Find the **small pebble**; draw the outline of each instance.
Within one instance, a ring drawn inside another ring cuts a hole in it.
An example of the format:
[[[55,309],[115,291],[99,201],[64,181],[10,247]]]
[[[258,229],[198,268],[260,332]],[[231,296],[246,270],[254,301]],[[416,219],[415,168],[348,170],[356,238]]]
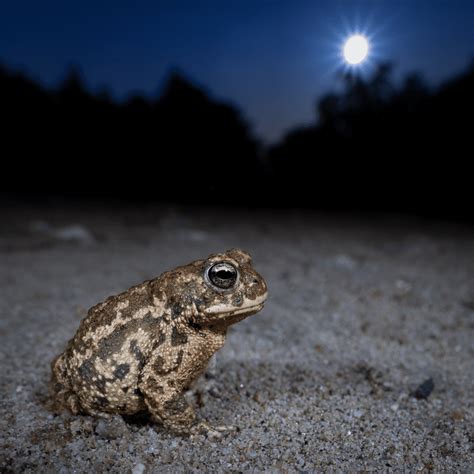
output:
[[[144,464],[140,463],[139,463],[135,465],[132,470],[132,474],[143,474],[145,468]]]
[[[121,417],[114,417],[114,418],[106,420],[103,419],[99,420],[95,429],[96,434],[105,439],[115,439],[126,436],[128,432],[127,426]]]
[[[413,396],[417,399],[427,399],[430,395],[432,392],[434,388],[434,382],[432,378],[430,378],[426,380],[416,388],[416,390],[412,392],[412,396]]]
[[[464,419],[464,413],[460,410],[453,410],[450,415],[452,420],[455,421],[463,421]]]

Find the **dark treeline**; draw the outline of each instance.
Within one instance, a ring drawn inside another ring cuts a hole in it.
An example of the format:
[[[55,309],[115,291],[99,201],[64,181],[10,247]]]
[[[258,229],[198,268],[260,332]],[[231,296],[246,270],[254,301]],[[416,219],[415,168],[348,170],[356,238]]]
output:
[[[343,93],[326,95],[318,102],[319,122],[314,126],[293,131],[276,147],[270,151],[269,156],[275,178],[282,185],[289,183],[288,189],[297,194],[299,202],[324,202],[327,207],[380,210],[410,211],[416,213],[473,219],[472,165],[473,157],[470,141],[473,133],[474,91],[474,66],[435,90],[431,91],[419,76],[410,74],[398,88],[391,81],[391,66],[383,63],[368,80],[344,76],[345,87]]]
[[[53,195],[96,196],[213,204],[234,204],[248,206],[288,206],[351,210],[389,210],[474,220],[472,208],[472,151],[474,96],[474,66],[433,91],[416,75],[407,76],[400,86],[392,81],[390,64],[381,64],[368,79],[343,74],[341,92],[325,95],[317,104],[314,125],[292,131],[275,146],[267,149],[261,146],[235,107],[212,99],[201,89],[180,75],[171,75],[160,96],[154,100],[135,95],[123,103],[112,100],[107,93],[93,94],[87,91],[78,74],[74,72],[55,90],[47,89],[21,75],[0,68],[0,99],[2,118],[2,189],[20,195]]]
[[[2,173],[2,186],[11,191],[52,194],[156,199],[174,201],[192,199],[198,202],[209,198],[209,190],[216,191],[216,199],[222,198],[224,202],[238,190],[232,190],[224,183],[243,184],[245,173],[255,174],[257,159],[257,145],[236,110],[231,106],[210,100],[204,92],[178,75],[171,76],[160,98],[151,101],[136,95],[123,104],[111,100],[107,93],[94,95],[86,91],[78,74],[73,70],[57,90],[48,90],[20,75],[10,74],[4,70],[0,72],[0,95],[2,122],[7,126],[3,130],[3,165],[12,168],[9,174]],[[26,175],[35,177],[33,181],[25,179]],[[239,174],[243,181],[234,179]]]

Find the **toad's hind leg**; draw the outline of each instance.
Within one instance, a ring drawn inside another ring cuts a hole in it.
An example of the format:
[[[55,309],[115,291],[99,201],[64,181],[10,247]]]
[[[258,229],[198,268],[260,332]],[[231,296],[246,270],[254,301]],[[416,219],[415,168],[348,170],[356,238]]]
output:
[[[81,409],[78,397],[75,394],[69,382],[68,376],[68,372],[65,357],[65,352],[56,357],[51,363],[52,375],[50,385],[50,391],[55,403],[53,407],[55,409],[63,409],[65,408],[69,410],[74,414],[80,413]]]

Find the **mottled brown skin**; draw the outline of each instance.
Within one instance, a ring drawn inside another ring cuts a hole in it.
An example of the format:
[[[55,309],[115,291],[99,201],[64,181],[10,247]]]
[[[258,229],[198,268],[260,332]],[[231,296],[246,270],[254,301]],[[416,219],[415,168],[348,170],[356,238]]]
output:
[[[164,273],[155,279],[144,282],[91,308],[63,353],[52,361],[52,386],[57,404],[75,414],[81,413],[104,416],[108,414],[133,414],[146,410],[150,412],[153,420],[176,432],[188,432],[197,425],[194,411],[182,395],[205,369],[212,355],[224,344],[228,327],[261,309],[268,294],[264,279],[252,268],[250,255],[235,248],[222,254],[216,254]],[[218,262],[228,262],[237,269],[238,277],[234,287],[227,289],[218,288],[206,277],[208,268]]]

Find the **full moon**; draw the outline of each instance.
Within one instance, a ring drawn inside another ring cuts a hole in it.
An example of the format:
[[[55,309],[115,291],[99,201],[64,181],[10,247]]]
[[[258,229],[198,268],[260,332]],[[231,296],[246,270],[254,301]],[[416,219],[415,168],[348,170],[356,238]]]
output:
[[[364,36],[360,35],[353,35],[348,38],[345,43],[343,48],[343,52],[344,58],[346,62],[352,65],[356,65],[362,63],[367,57],[369,49],[369,45],[367,40]]]

